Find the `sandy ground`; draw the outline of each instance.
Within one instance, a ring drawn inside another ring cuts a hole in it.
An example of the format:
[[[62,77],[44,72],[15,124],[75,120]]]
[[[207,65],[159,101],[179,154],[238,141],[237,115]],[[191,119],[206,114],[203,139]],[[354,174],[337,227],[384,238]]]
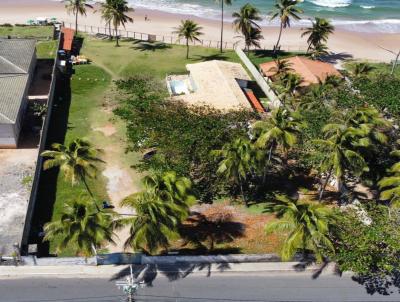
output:
[[[27,181],[33,176],[38,154],[38,149],[19,149],[8,150],[0,149],[0,160],[1,164],[0,169],[0,255],[10,255],[13,251],[12,244],[21,242],[27,208],[31,189],[31,181]]]
[[[382,47],[393,50],[400,49],[400,34],[364,33],[346,31],[342,29],[337,29],[335,33],[329,40],[329,46],[332,51],[336,53],[343,54],[348,57],[378,61],[389,61],[393,59],[393,55],[386,51]],[[175,26],[178,26],[181,19],[191,18],[200,24],[203,28],[203,40],[219,41],[219,21],[204,19],[192,16],[178,15],[151,10],[137,9],[131,14],[134,19],[134,24],[127,24],[127,30],[152,34],[171,36]],[[62,3],[46,0],[24,0],[16,1],[2,0],[0,3],[0,23],[24,23],[29,19],[41,16],[48,17],[56,17],[60,20],[64,20],[67,24],[75,22],[73,16],[67,14]],[[301,28],[293,28],[284,31],[281,44],[282,48],[291,50],[304,49],[306,45],[305,38],[300,38]],[[86,17],[80,17],[79,23],[83,25],[104,27],[104,22],[101,21],[100,15],[93,10],[89,9]],[[265,39],[261,46],[269,48],[274,44],[277,38],[278,32],[277,27],[263,27],[263,34]],[[231,43],[237,41],[236,36],[231,23],[225,23],[225,41]],[[146,14],[151,21],[143,20]]]

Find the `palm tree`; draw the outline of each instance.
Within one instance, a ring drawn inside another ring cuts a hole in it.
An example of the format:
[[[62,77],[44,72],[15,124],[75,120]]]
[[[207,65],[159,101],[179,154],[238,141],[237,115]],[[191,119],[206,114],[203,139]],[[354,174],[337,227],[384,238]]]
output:
[[[274,74],[274,76],[272,76],[276,79],[292,71],[293,69],[291,68],[292,64],[291,62],[286,59],[281,59],[277,58],[275,61],[274,59],[275,65],[268,70],[269,72],[273,72]]]
[[[356,146],[364,136],[366,132],[361,129],[348,126],[346,122],[340,121],[337,123],[331,123],[324,126],[322,132],[324,133],[325,139],[314,140],[315,143],[320,146],[324,155],[324,158],[321,163],[321,171],[327,173],[324,184],[322,186],[320,191],[319,200],[321,200],[327,185],[332,175],[336,176],[337,182],[337,189],[340,190],[343,179],[347,170],[351,171],[356,175],[360,175],[368,169],[365,160],[361,154],[356,151]]]
[[[243,188],[243,184],[254,165],[254,153],[253,147],[249,140],[242,138],[238,138],[231,143],[227,143],[219,150],[214,150],[210,153],[219,160],[219,164],[218,168],[217,173],[224,176],[227,180],[232,182],[240,187],[241,194],[244,201],[247,206],[247,201],[244,194]]]
[[[258,43],[254,44],[253,41],[259,42],[257,41],[262,38],[260,26],[255,22],[263,20],[260,15],[260,11],[256,8],[251,5],[252,4],[247,3],[246,5],[242,6],[239,12],[235,12],[231,15],[234,19],[233,24],[236,32],[242,34],[244,38],[247,50],[249,45],[253,45],[258,46]]]
[[[216,1],[221,3],[221,27],[220,44],[220,51],[222,54],[223,50],[223,38],[224,20],[224,4],[228,5],[232,5],[232,0],[218,0]]]
[[[177,30],[172,33],[179,35],[177,37],[182,38],[186,39],[186,48],[187,46],[186,59],[190,58],[189,57],[189,41],[193,42],[196,41],[200,41],[199,38],[200,35],[203,35],[202,31],[201,33],[202,28],[198,24],[191,20],[182,20],[180,26],[175,29]]]
[[[145,187],[144,191],[132,195],[122,200],[121,205],[130,207],[135,210],[136,215],[131,217],[121,219],[118,226],[130,225],[130,234],[125,243],[125,248],[131,247],[134,251],[141,250],[151,253],[155,252],[159,248],[168,248],[169,242],[169,238],[175,234],[177,230],[177,226],[188,216],[188,212],[187,207],[182,206],[172,202],[166,202],[153,188]]]
[[[45,235],[44,240],[58,243],[55,249],[59,252],[68,247],[77,248],[76,252],[86,256],[90,256],[97,253],[96,251],[105,241],[113,243],[112,213],[101,212],[93,208],[93,204],[82,195],[77,199],[65,203],[62,213],[60,218],[52,222],[48,223],[44,226]]]
[[[322,57],[329,55],[329,50],[326,44],[321,43],[311,47],[311,48],[308,49],[311,59],[315,60],[319,60]]]
[[[109,29],[109,37],[110,41],[112,38],[111,19],[112,0],[105,0],[107,1],[100,3],[101,7],[100,11],[101,13],[101,17],[105,22]]]
[[[352,72],[353,76],[358,77],[368,75],[371,71],[375,69],[375,68],[367,63],[362,63],[356,63],[353,67]]]
[[[86,17],[86,7],[93,8],[93,6],[88,4],[87,1],[88,0],[65,0],[66,4],[66,6],[65,4],[68,13],[72,13],[75,17],[75,33],[78,33],[78,15],[85,15]]]
[[[262,31],[260,29],[251,27],[250,31],[246,37],[245,35],[245,47],[247,50],[248,53],[250,51],[250,47],[253,46],[257,48],[260,48],[260,40],[263,39]]]
[[[306,29],[302,34],[301,36],[303,37],[308,35],[309,36],[307,40],[308,45],[308,49],[307,52],[309,52],[313,47],[314,51],[316,48],[317,50],[319,45],[325,44],[328,40],[329,35],[333,33],[334,29],[334,27],[327,19],[316,17],[314,22],[313,20],[312,22],[312,26],[307,28]]]
[[[255,122],[252,127],[256,138],[255,146],[259,148],[269,149],[268,162],[270,162],[273,152],[277,147],[281,147],[284,153],[285,160],[286,160],[288,151],[297,141],[297,136],[304,125],[301,121],[300,117],[297,113],[288,111],[287,109],[280,107],[272,112],[271,117],[264,121]]]
[[[170,201],[180,205],[188,207],[192,205],[196,202],[197,198],[193,193],[191,180],[189,178],[177,176],[176,172],[172,171],[161,173],[157,173],[150,175],[145,176],[143,179],[144,186],[153,190],[162,200],[166,201]]]
[[[289,27],[290,27],[291,18],[296,20],[300,20],[302,18],[298,14],[304,13],[302,12],[304,11],[297,7],[297,4],[301,1],[297,0],[277,0],[274,6],[274,10],[270,12],[270,20],[274,20],[275,18],[279,17],[280,21],[280,30],[277,42],[274,48],[274,51],[277,51],[280,41],[283,29]]]
[[[108,23],[110,27],[112,22],[116,35],[116,46],[119,47],[119,42],[118,27],[122,25],[125,29],[125,24],[128,22],[133,22],[133,19],[125,14],[128,12],[133,11],[133,9],[129,7],[127,1],[123,0],[107,0],[103,7],[103,17]]]
[[[98,156],[101,150],[93,148],[92,144],[87,139],[81,138],[77,138],[67,145],[57,144],[59,143],[52,144],[52,150],[47,150],[41,153],[42,157],[47,158],[42,166],[45,171],[54,167],[59,167],[65,179],[75,185],[79,182],[83,183],[91,197],[93,198],[93,195],[87,184],[87,178],[95,178],[97,173],[98,169],[96,164],[103,161]]]
[[[282,260],[286,261],[291,260],[297,251],[302,251],[304,257],[309,250],[314,254],[319,262],[323,260],[323,256],[322,251],[327,249],[334,250],[333,245],[329,237],[330,228],[335,224],[335,215],[332,209],[321,204],[301,202],[293,200],[283,195],[276,195],[274,200],[266,205],[266,212],[274,213],[279,220],[270,223],[266,225],[265,230],[267,234],[278,232],[286,233],[286,237],[282,247],[281,254]]]
[[[393,165],[387,172],[391,175],[381,179],[378,183],[381,190],[383,189],[385,190],[381,191],[380,198],[383,200],[388,200],[392,206],[397,208],[400,207],[400,161]],[[400,157],[400,151],[396,150],[391,153],[392,156]]]

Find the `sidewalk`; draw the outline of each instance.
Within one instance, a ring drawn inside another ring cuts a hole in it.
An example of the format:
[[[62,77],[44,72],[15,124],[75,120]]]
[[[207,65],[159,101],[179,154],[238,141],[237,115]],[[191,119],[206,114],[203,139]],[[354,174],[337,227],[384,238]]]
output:
[[[134,269],[139,270],[152,269],[156,268],[159,272],[182,272],[189,271],[193,274],[231,274],[252,273],[252,274],[269,272],[274,273],[292,274],[307,273],[307,274],[319,272],[322,265],[313,265],[305,267],[299,266],[299,262],[272,262],[270,263],[227,263],[201,264],[191,263],[164,265],[160,266],[155,264],[139,265],[133,265]],[[11,278],[29,278],[33,276],[37,277],[42,276],[55,276],[65,278],[101,278],[105,276],[110,276],[117,275],[128,268],[128,265],[110,266],[98,266],[76,265],[72,266],[68,265],[63,266],[60,265],[56,266],[0,266],[0,279]],[[334,274],[334,265],[330,264],[321,271],[325,274]]]

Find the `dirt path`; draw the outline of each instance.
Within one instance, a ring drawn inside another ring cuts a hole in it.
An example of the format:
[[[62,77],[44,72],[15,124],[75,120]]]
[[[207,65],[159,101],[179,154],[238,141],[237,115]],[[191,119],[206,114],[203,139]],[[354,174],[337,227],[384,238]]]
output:
[[[129,208],[120,206],[120,202],[126,197],[140,190],[140,183],[141,175],[130,167],[135,163],[134,153],[125,153],[125,129],[122,122],[116,119],[112,111],[115,105],[115,96],[110,88],[109,95],[104,95],[103,110],[96,112],[96,116],[91,116],[91,127],[94,131],[94,140],[97,146],[103,151],[102,159],[106,162],[102,174],[107,180],[107,192],[111,202],[115,207],[115,211],[120,214],[126,214],[131,215],[135,213]],[[110,244],[105,248],[111,253],[124,251],[124,243],[129,234],[129,227],[116,231],[115,245]]]

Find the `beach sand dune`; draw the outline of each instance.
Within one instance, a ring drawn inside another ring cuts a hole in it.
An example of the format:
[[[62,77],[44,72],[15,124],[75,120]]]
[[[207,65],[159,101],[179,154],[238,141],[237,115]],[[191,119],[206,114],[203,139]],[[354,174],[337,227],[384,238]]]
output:
[[[393,60],[394,56],[383,48],[390,49],[395,51],[400,49],[400,33],[392,34],[370,33],[347,31],[338,28],[330,39],[328,45],[331,51],[339,54],[350,55],[357,59],[365,59],[375,61],[383,61],[388,62]],[[175,27],[178,25],[181,19],[192,19],[199,23],[203,28],[204,34],[202,38],[208,40],[218,41],[220,33],[219,31],[220,25],[219,21],[190,16],[181,15],[151,10],[137,8],[131,14],[134,19],[134,24],[127,24],[127,30],[145,33],[170,36]],[[32,19],[36,17],[55,17],[68,23],[74,24],[74,16],[67,14],[63,3],[57,1],[45,0],[22,0],[18,1],[4,0],[0,0],[0,23],[26,23],[27,19]],[[281,43],[284,47],[292,50],[299,49],[305,49],[306,45],[305,38],[301,38],[301,28],[291,28],[284,31]],[[80,17],[79,24],[100,27],[105,27],[104,23],[101,19],[99,13],[94,10],[88,9],[87,16]],[[276,41],[278,34],[278,27],[263,27],[263,35],[265,39],[261,43],[263,47],[270,48]],[[226,23],[225,28],[224,41],[232,43],[238,41],[237,36],[232,27],[232,23]],[[145,21],[146,14],[151,21]]]

